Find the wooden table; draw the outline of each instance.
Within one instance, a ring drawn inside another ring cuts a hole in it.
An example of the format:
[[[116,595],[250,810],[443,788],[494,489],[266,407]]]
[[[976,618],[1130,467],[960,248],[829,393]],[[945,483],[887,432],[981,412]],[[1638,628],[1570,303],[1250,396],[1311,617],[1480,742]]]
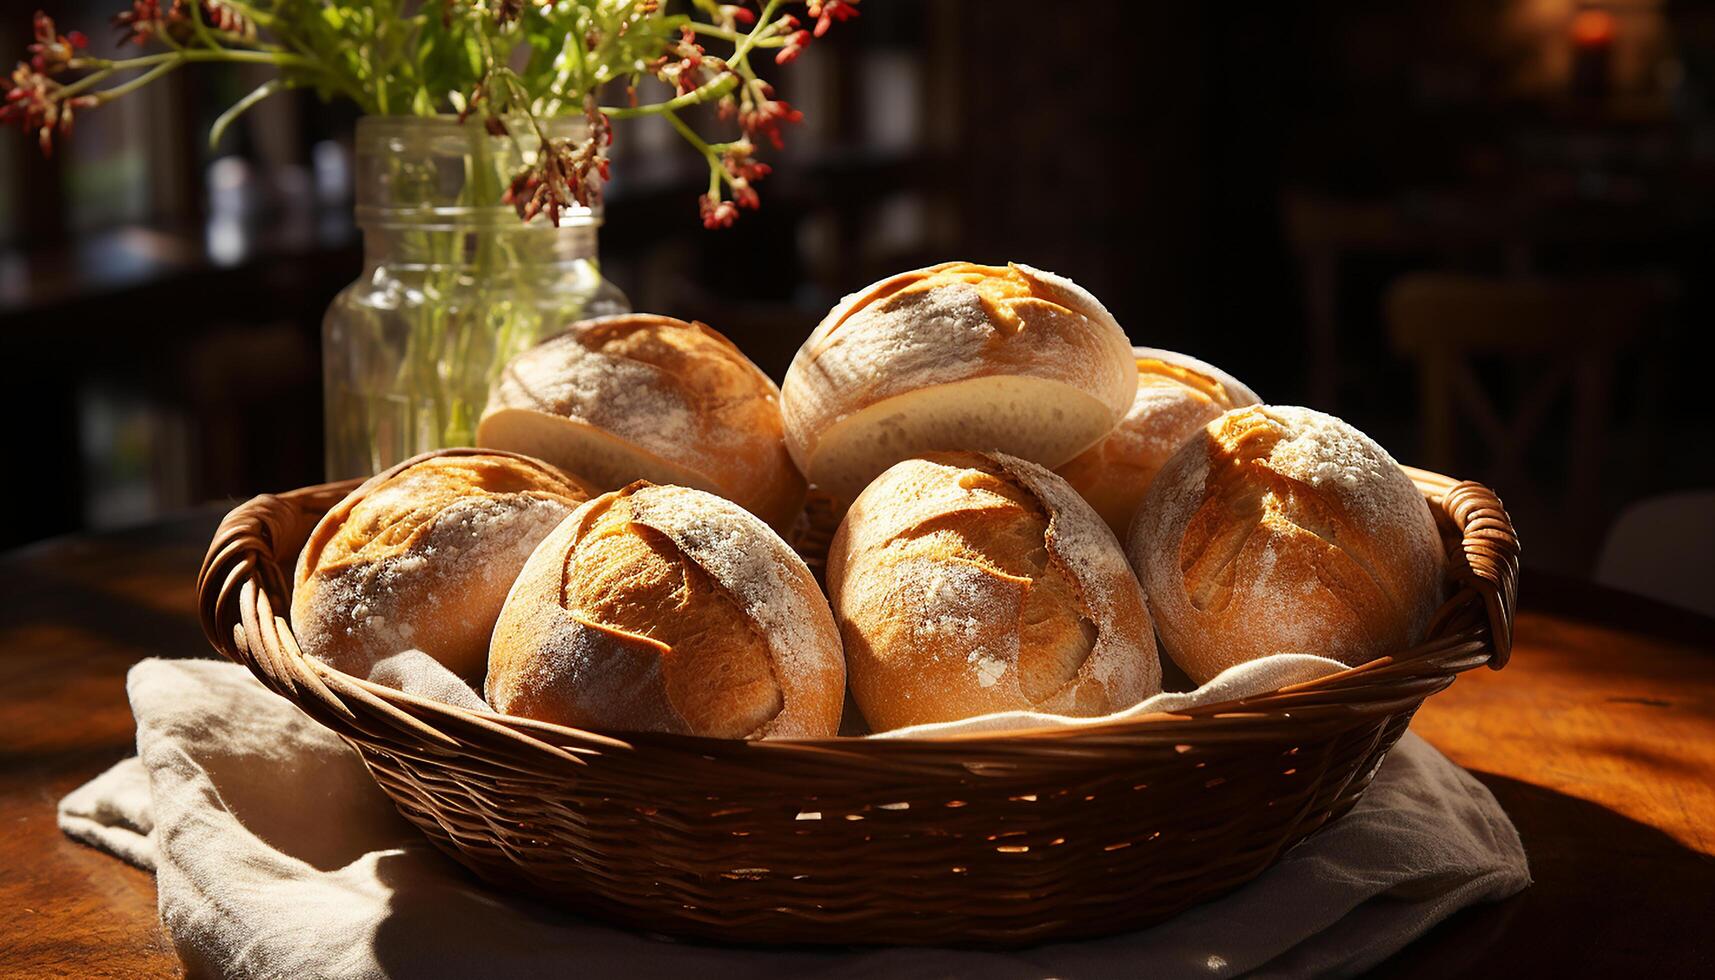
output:
[[[1527,573],[1513,662],[1504,672],[1475,671],[1424,706],[1413,726],[1489,786],[1516,822],[1530,856],[1535,885],[1510,901],[1464,910],[1383,966],[1384,976],[1531,976],[1550,971],[1574,975],[1707,975],[1715,970],[1715,623],[1595,587]],[[220,512],[210,510],[135,531],[61,539],[0,556],[0,905],[0,971],[9,975],[122,976],[178,975],[179,962],[157,923],[152,877],[62,837],[54,823],[54,801],[132,751],[133,729],[124,694],[124,673],[143,656],[210,656],[194,616],[193,578]]]

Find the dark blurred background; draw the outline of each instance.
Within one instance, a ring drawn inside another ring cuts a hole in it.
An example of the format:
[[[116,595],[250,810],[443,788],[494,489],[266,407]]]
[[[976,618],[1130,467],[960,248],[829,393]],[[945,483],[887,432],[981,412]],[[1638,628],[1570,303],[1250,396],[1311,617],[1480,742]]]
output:
[[[601,243],[605,271],[641,309],[703,319],[732,337],[777,379],[807,331],[840,295],[895,271],[948,258],[1025,261],[1075,278],[1105,300],[1136,342],[1194,353],[1231,370],[1272,402],[1305,404],[1345,416],[1407,462],[1493,483],[1512,507],[1529,563],[1583,576],[1656,565],[1715,521],[1715,417],[1703,337],[1715,299],[1715,5],[1652,0],[1432,0],[1239,4],[1088,2],[1050,6],[1018,0],[865,0],[861,18],[842,25],[777,77],[781,95],[806,112],[762,190],[765,206],[725,232],[702,231],[694,207],[706,173],[665,127],[621,126]],[[225,70],[184,73],[83,119],[51,160],[15,131],[0,139],[0,330],[6,367],[0,417],[13,420],[0,547],[85,528],[127,525],[204,501],[317,482],[320,474],[319,320],[331,296],[359,273],[360,241],[349,216],[351,113],[306,96],[268,102],[211,151],[204,136],[213,117],[259,77]],[[58,0],[58,20],[107,42],[112,1]],[[3,4],[0,51],[22,51],[33,5]]]

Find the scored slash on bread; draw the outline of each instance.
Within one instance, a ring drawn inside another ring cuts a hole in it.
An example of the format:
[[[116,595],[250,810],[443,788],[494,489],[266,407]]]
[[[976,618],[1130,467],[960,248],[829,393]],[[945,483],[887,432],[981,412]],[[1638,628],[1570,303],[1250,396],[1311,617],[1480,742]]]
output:
[[[659,731],[727,738],[831,737],[838,729],[844,697],[845,668],[833,615],[804,562],[766,524],[731,502],[700,490],[638,482],[585,503],[542,542],[520,573],[494,629],[485,691],[496,710],[566,725],[608,731]]]
[[[867,721],[876,731],[1018,709],[1094,717],[1129,706],[1160,689],[1160,668],[1144,598],[1117,542],[1098,516],[1058,477],[1033,463],[996,453],[929,453],[892,466],[856,499],[835,536],[827,564],[827,587],[842,630],[851,689]]]
[[[1069,280],[1019,264],[997,267],[951,262],[891,277],[849,296],[824,319],[794,357],[781,392],[789,451],[810,482],[848,501],[889,465],[927,450],[990,447],[1052,467],[1061,464],[1110,433],[1130,403],[1138,380],[1125,333],[1098,300]]]
[[[1422,494],[1384,449],[1350,425],[1323,413],[1287,406],[1257,406],[1228,411],[1185,444],[1158,474],[1129,533],[1127,551],[1147,594],[1165,652],[1199,684],[1235,664],[1276,653],[1314,653],[1354,665],[1418,641],[1438,602],[1446,561],[1438,530]]]

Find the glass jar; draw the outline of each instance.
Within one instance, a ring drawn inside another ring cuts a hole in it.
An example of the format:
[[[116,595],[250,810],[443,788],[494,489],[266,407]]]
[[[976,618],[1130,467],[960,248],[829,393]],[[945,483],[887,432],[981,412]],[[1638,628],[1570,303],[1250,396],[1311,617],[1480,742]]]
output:
[[[517,138],[491,136],[478,119],[461,123],[454,117],[374,117],[360,118],[356,132],[356,221],[364,236],[363,275],[334,298],[323,322],[326,467],[328,480],[367,476],[428,449],[471,444],[492,383],[512,356],[579,319],[630,311],[626,296],[602,277],[596,253],[600,208],[563,209],[557,228],[541,216],[526,225],[503,197],[512,176],[534,157],[537,141],[529,125],[513,126]],[[544,121],[550,139],[582,139],[585,124],[581,117]]]

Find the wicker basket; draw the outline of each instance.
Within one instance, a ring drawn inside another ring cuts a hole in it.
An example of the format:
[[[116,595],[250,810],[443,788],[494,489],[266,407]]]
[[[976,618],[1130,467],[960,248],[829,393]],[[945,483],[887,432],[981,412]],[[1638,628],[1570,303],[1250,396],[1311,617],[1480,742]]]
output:
[[[1455,594],[1437,613],[1428,642],[1357,668],[1262,696],[1108,725],[927,740],[824,739],[746,742],[651,734],[612,737],[425,700],[337,672],[301,654],[286,621],[293,561],[313,525],[356,481],[255,498],[232,511],[216,534],[199,579],[200,615],[212,645],[352,744],[401,813],[447,853],[499,888],[530,893],[577,912],[660,933],[742,942],[1015,945],[1128,930],[1158,921],[1248,882],[1294,845],[1353,806],[1423,699],[1477,665],[1502,666],[1510,648],[1518,569],[1517,537],[1497,497],[1482,486],[1410,471],[1440,517],[1454,562]]]

